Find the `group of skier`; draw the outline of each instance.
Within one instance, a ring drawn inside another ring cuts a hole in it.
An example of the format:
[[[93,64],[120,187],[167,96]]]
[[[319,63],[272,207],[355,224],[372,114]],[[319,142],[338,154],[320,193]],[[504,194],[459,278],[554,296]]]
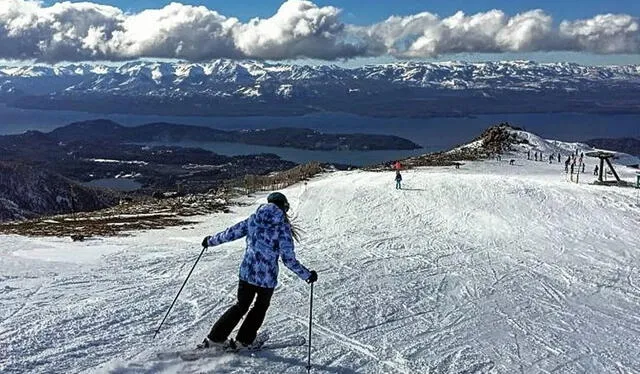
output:
[[[534,151],[534,157],[532,158],[536,161],[543,161],[543,154],[542,152]],[[528,150],[527,153],[527,159],[530,160],[532,159],[531,156],[531,150]],[[553,157],[553,155],[550,155],[549,158],[550,164]]]
[[[577,149],[568,156],[564,163],[565,165],[565,173],[569,174],[573,177],[574,174],[581,173],[585,172],[586,165],[584,162],[584,153],[582,152],[578,155],[579,150]],[[560,152],[556,154],[549,154],[548,161],[550,165],[553,161],[557,159],[557,162],[560,163],[562,157]],[[543,153],[535,151],[534,154],[534,160],[538,161],[538,160],[542,161],[542,157]],[[527,159],[531,159],[531,150],[527,150]],[[598,167],[596,164],[594,171],[594,175],[598,175]]]

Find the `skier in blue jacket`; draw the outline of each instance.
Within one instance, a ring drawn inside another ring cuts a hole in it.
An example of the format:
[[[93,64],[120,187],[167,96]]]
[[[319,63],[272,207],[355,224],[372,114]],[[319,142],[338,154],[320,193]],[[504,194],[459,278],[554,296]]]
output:
[[[284,194],[275,191],[267,197],[268,203],[261,206],[248,218],[215,235],[205,237],[202,244],[205,247],[220,245],[246,236],[246,249],[240,268],[237,302],[224,313],[213,326],[209,334],[198,347],[203,348],[217,347],[234,349],[246,347],[250,348],[262,324],[277,282],[279,268],[277,260],[281,257],[285,266],[309,283],[317,282],[317,272],[309,270],[297,261],[295,256],[293,239],[297,237],[288,217],[289,204]],[[245,314],[247,315],[234,340],[227,338]],[[249,310],[254,299],[255,305]]]

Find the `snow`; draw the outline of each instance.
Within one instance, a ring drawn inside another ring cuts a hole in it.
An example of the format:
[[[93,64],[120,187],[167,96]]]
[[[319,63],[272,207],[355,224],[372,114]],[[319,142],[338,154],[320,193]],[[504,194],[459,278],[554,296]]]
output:
[[[476,150],[482,147],[484,143],[484,139],[479,139],[464,145],[455,148],[445,153],[449,153],[449,154],[458,152],[466,149],[469,150]]]
[[[593,175],[583,173],[579,184],[567,182],[563,164],[530,161],[514,154],[515,166],[505,161],[466,162],[459,170],[450,167],[420,168],[403,172],[405,190],[394,190],[394,173],[353,171],[328,173],[308,182],[285,189],[297,221],[305,232],[296,252],[300,261],[320,274],[315,288],[312,361],[314,373],[549,373],[554,372],[639,373],[638,338],[640,334],[640,206],[635,189],[591,185]],[[305,373],[306,347],[287,348],[248,355],[229,355],[192,362],[156,360],[156,353],[194,346],[205,336],[214,321],[233,301],[244,242],[238,241],[209,249],[200,261],[158,337],[152,341],[153,333],[199,254],[201,239],[247,217],[265,198],[265,193],[243,199],[230,213],[195,217],[198,224],[79,242],[61,239],[0,236],[0,337],[2,344],[0,367],[3,373],[87,372],[146,373]],[[307,334],[309,286],[283,267],[264,326],[276,335]],[[635,181],[635,170],[619,166],[618,171],[625,180]],[[587,171],[593,169],[593,161],[588,159]]]
[[[132,161],[119,160],[109,159],[86,159],[89,161],[100,163],[109,163],[126,164],[145,165],[149,164],[147,162],[143,161],[132,160]]]
[[[106,245],[99,243],[92,243],[91,241],[84,243],[72,242],[71,244],[67,239],[57,239],[35,240],[31,248],[14,251],[9,255],[32,260],[54,262],[80,264],[91,264],[100,262],[103,256],[122,251],[120,247]]]
[[[203,63],[134,61],[112,66],[85,64],[57,65],[53,67],[41,66],[0,66],[0,85],[11,80],[17,91],[30,94],[35,86],[52,94],[59,92],[78,95],[85,93],[98,94],[113,94],[140,97],[189,97],[193,96],[230,97],[252,100],[259,98],[278,98],[291,99],[299,94],[289,96],[279,91],[279,87],[291,84],[302,94],[318,95],[319,91],[328,92],[327,81],[338,82],[340,87],[348,87],[357,82],[357,88],[366,93],[375,93],[381,81],[404,87],[415,87],[458,90],[467,89],[483,90],[487,89],[528,92],[554,90],[577,92],[601,87],[616,88],[621,82],[626,85],[640,82],[640,68],[634,65],[624,66],[582,66],[575,64],[553,63],[535,63],[531,61],[470,63],[456,61],[439,63],[419,62],[405,62],[349,68],[332,65],[295,65],[275,64],[253,61],[239,61],[221,59]],[[264,90],[256,89],[261,84]]]
[[[140,173],[134,172],[126,173],[122,172],[114,176],[114,178],[119,179],[128,179],[141,177],[143,175]]]
[[[293,86],[290,84],[283,84],[279,86],[276,91],[276,95],[286,97],[290,97],[292,96]]]
[[[524,131],[513,130],[520,138],[525,139],[530,143],[527,145],[525,144],[514,147],[518,150],[524,152],[528,149],[534,151],[543,152],[543,155],[547,156],[560,153],[565,156],[577,152],[578,154],[596,151],[604,151],[614,154],[616,158],[616,163],[623,165],[638,165],[640,162],[640,158],[624,153],[601,149],[592,147],[586,144],[577,142],[566,142],[554,140],[544,139],[534,134]]]
[[[549,139],[544,139],[538,135],[521,130],[510,129],[509,132],[516,135],[516,137],[524,142],[511,145],[511,151],[523,154],[528,151],[533,152],[541,152],[546,159],[553,154],[556,158],[559,152],[564,158],[560,161],[565,162],[567,155],[578,153],[578,154],[596,151],[604,151],[614,154],[616,159],[616,163],[620,165],[636,165],[640,164],[640,158],[625,153],[602,149],[592,147],[587,144],[578,142],[568,142]],[[474,150],[481,148],[485,142],[481,138],[470,143],[454,148],[446,153],[455,153],[465,149]],[[531,157],[534,157],[532,153]]]
[[[260,85],[253,87],[244,87],[236,91],[236,93],[242,96],[249,97],[259,97],[262,95],[260,91]]]

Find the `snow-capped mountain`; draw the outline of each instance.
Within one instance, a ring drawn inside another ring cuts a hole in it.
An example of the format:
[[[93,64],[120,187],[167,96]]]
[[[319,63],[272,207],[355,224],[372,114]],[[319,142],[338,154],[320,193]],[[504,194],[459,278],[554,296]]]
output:
[[[131,62],[118,66],[111,66],[80,64],[50,67],[42,66],[0,67],[0,78],[18,81],[46,78],[82,77],[82,81],[66,88],[67,92],[124,92],[140,94],[157,94],[182,91],[186,94],[200,94],[203,88],[213,88],[222,85],[237,86],[228,93],[262,85],[269,87],[261,90],[261,95],[280,94],[282,85],[301,86],[316,84],[349,86],[353,89],[368,83],[379,82],[407,87],[451,89],[481,89],[485,88],[534,90],[548,88],[578,89],[585,85],[601,83],[631,83],[640,84],[640,66],[604,66],[600,67],[584,66],[572,63],[538,63],[527,61],[516,61],[475,63],[455,62],[433,63],[409,62],[365,66],[353,69],[325,65],[317,66],[287,65],[248,61],[217,60],[210,63]]]
[[[250,61],[237,61],[222,59],[206,63],[158,62],[139,61],[126,63],[120,66],[89,65],[0,67],[0,85],[10,80],[25,95],[46,95],[46,100],[30,98],[22,101],[17,106],[50,109],[43,102],[53,100],[63,108],[69,99],[82,103],[83,109],[90,110],[105,96],[121,98],[125,97],[146,98],[150,100],[179,99],[183,101],[178,105],[199,108],[193,100],[221,99],[235,103],[260,102],[288,104],[301,102],[328,110],[366,111],[354,107],[372,105],[380,107],[380,101],[388,104],[390,99],[415,102],[416,97],[420,101],[426,97],[460,95],[474,97],[475,101],[503,100],[505,94],[510,97],[553,93],[556,97],[588,92],[590,96],[580,98],[588,109],[597,99],[592,95],[603,95],[614,102],[600,103],[602,110],[627,110],[638,107],[608,94],[608,90],[627,97],[635,95],[640,88],[640,66],[583,66],[572,63],[538,63],[527,61],[488,62],[484,63],[449,62],[437,63],[409,62],[365,66],[351,69],[332,65],[311,66],[278,64]],[[573,106],[565,110],[581,111],[575,100],[565,99]],[[343,106],[345,101],[363,101],[350,109]],[[100,110],[124,111],[108,107]]]

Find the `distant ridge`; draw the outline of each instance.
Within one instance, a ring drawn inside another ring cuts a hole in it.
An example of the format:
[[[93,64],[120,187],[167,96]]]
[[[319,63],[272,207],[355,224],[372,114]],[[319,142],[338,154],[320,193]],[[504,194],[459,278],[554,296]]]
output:
[[[21,108],[87,111],[97,113],[127,113],[173,115],[231,116],[296,115],[321,111],[346,112],[369,116],[404,117],[461,116],[476,114],[549,112],[638,113],[640,105],[640,65],[614,66],[584,66],[572,63],[538,63],[530,61],[508,61],[477,63],[455,62],[428,63],[424,62],[404,62],[348,68],[324,65],[314,66],[275,64],[251,61],[235,61],[222,59],[207,63],[132,62],[117,66],[102,66],[87,64],[49,67],[43,66],[0,67],[0,100]]]
[[[328,134],[309,129],[297,128],[281,128],[254,130],[223,131],[208,127],[167,123],[162,122],[145,124],[138,126],[126,127],[110,120],[101,119],[89,121],[77,122],[56,129],[50,132],[50,136],[59,141],[103,141],[107,140],[121,142],[179,142],[183,141],[198,142],[226,142],[278,147],[283,147],[325,151],[334,150],[409,150],[422,148],[421,146],[401,137],[389,135],[365,134]]]

